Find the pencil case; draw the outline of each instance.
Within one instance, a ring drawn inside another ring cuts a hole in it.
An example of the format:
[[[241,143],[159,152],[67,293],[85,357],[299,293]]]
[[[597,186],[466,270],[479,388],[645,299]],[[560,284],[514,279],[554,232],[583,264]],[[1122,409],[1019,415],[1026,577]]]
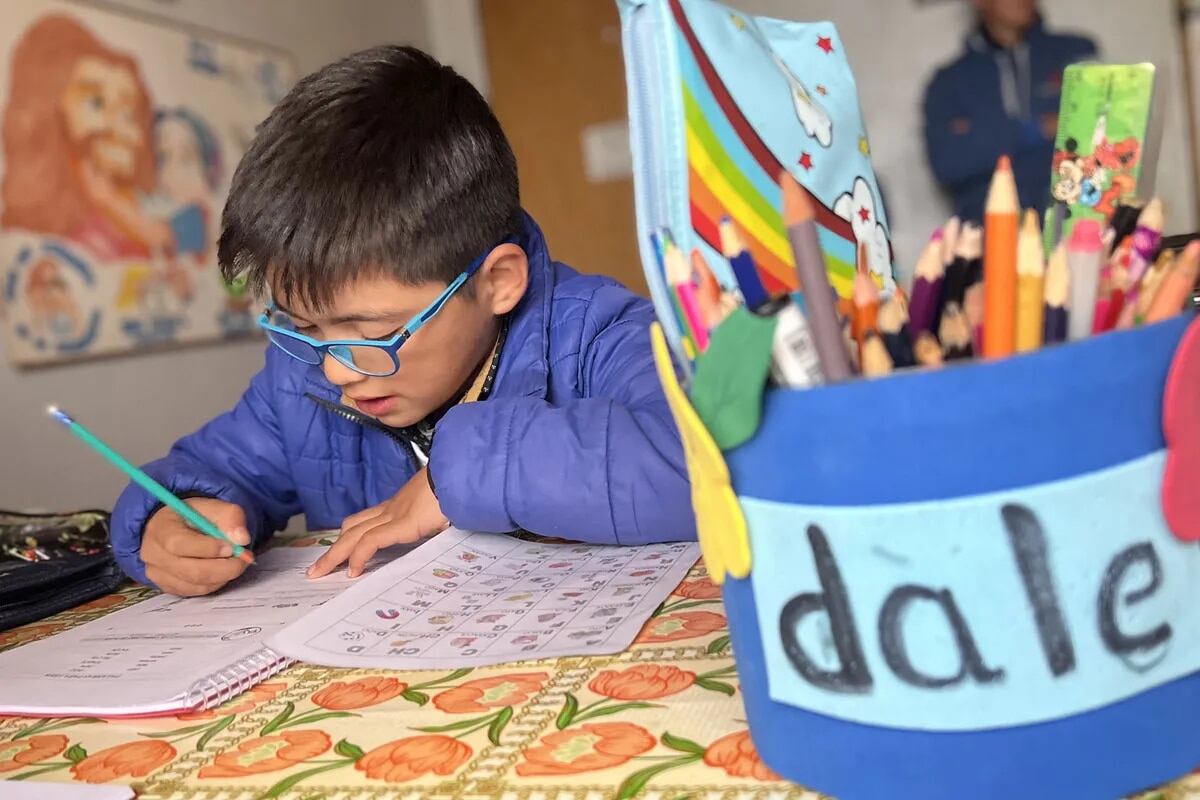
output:
[[[797,289],[793,258],[784,229],[778,178],[783,169],[791,170],[811,196],[831,284],[848,297],[860,250],[886,292],[893,286],[892,250],[886,214],[869,157],[870,150],[855,84],[834,24],[788,22],[745,14],[711,0],[619,0],[625,58],[638,237],[647,283],[671,348],[682,364],[690,359],[668,285],[650,236],[666,227],[686,251],[697,247],[726,288],[738,285],[720,250],[718,223],[724,216],[733,220],[754,260],[762,287],[771,295]]]
[[[108,540],[108,512],[85,511],[63,514],[27,514],[0,510],[0,631],[30,623],[112,592],[123,582],[124,578],[113,557]]]
[[[1200,711],[1200,612],[1194,593],[1200,579],[1200,495],[1195,486],[1200,467],[1200,325],[1191,312],[1164,322],[1007,359],[815,388],[769,390],[755,437],[724,454],[718,451],[678,385],[662,335],[655,329],[656,362],[685,444],[702,549],[711,574],[721,583],[751,736],[765,764],[788,779],[840,798],[1043,798],[1124,796],[1183,775],[1200,763],[1194,730]]]

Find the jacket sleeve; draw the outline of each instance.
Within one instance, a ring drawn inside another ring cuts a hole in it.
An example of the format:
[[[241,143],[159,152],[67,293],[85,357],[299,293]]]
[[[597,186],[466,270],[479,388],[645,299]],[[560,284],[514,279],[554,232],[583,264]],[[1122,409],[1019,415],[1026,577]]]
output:
[[[538,398],[496,398],[452,408],[439,423],[430,454],[430,470],[442,510],[455,525],[468,530],[507,531],[522,528],[539,534],[589,542],[631,545],[665,541],[694,540],[696,533],[681,443],[654,368],[648,329],[655,318],[649,304],[616,285],[601,288],[588,308],[619,308],[602,322],[584,319],[579,357],[581,397],[554,406]]]
[[[286,356],[269,349],[266,366],[255,377],[235,408],[211,421],[196,432],[178,441],[166,457],[144,466],[146,472],[177,495],[186,497],[205,496],[236,504],[243,509],[254,545],[261,544],[300,510],[282,443],[275,404]],[[112,512],[111,539],[116,559],[127,575],[142,583],[149,583],[139,552],[143,530],[148,518],[161,507],[157,500],[133,483],[120,496]]]

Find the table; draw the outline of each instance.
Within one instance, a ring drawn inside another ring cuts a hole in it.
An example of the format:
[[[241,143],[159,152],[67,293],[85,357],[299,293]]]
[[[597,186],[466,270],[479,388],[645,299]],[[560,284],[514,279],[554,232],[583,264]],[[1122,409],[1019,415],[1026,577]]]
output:
[[[411,797],[426,800],[626,800],[635,796],[663,800],[817,800],[822,796],[779,779],[758,757],[748,736],[720,593],[700,563],[663,604],[628,651],[614,656],[558,659],[440,672],[385,672],[296,665],[216,709],[167,718],[132,720],[37,720],[0,717],[0,779],[132,783],[145,799],[249,800],[254,797],[317,800]],[[151,595],[150,589],[131,586],[39,623],[0,633],[0,651],[91,620]],[[1200,800],[1200,773],[1139,796],[1139,800]],[[285,546],[317,547],[323,540],[310,536],[285,540]]]

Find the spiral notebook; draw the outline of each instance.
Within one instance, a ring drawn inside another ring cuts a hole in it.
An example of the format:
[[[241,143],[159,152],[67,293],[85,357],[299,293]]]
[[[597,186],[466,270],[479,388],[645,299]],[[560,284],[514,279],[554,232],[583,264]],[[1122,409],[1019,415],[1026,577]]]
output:
[[[290,665],[291,660],[264,645],[265,639],[346,589],[351,582],[344,571],[313,582],[303,573],[315,556],[311,548],[284,548],[267,551],[232,588],[214,596],[185,599],[163,594],[49,638],[0,653],[0,715],[52,717],[61,716],[130,717],[163,715],[214,707]]]

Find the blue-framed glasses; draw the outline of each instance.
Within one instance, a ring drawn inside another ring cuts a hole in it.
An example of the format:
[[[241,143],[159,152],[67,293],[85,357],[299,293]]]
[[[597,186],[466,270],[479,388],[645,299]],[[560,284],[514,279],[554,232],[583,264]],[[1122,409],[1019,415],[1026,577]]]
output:
[[[320,365],[327,353],[348,368],[372,377],[385,377],[396,373],[399,368],[398,349],[424,325],[438,313],[453,296],[479,269],[493,250],[489,250],[474,261],[447,286],[431,303],[391,336],[383,340],[339,340],[321,341],[298,332],[291,318],[271,301],[257,322],[272,343],[294,358],[310,365]]]

